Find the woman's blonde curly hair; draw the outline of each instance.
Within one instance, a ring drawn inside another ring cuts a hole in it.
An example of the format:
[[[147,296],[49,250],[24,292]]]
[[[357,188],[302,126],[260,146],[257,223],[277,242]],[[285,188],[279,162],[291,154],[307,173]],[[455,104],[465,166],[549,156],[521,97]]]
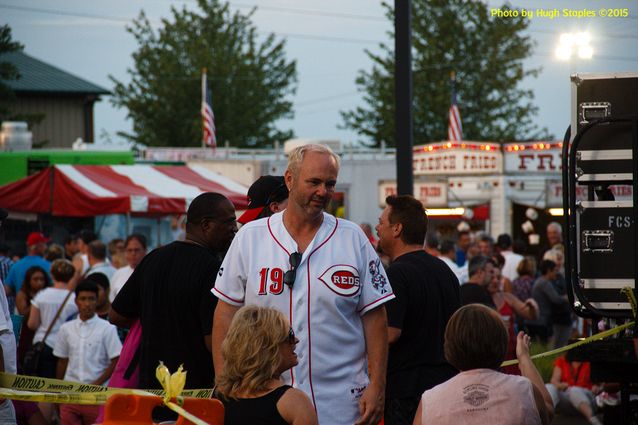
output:
[[[265,390],[268,382],[276,375],[280,366],[280,344],[287,339],[289,328],[288,321],[282,313],[275,309],[255,306],[245,306],[235,314],[221,348],[224,361],[224,368],[220,376],[216,377],[216,383],[218,391],[227,398],[237,398],[238,394],[246,393],[251,394]]]

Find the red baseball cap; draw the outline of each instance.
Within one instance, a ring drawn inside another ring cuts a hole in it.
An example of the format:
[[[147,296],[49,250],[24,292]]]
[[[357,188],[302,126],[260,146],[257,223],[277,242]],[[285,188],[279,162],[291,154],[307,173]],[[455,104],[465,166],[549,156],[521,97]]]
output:
[[[31,232],[28,236],[26,242],[26,243],[28,247],[42,243],[46,243],[50,241],[50,238],[47,238],[43,233],[39,232]]]

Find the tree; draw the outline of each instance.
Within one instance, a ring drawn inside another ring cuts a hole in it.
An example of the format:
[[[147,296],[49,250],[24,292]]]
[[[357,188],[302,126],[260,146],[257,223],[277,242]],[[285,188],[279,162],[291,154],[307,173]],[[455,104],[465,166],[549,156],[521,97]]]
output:
[[[474,0],[413,0],[412,18],[413,100],[414,140],[419,144],[447,139],[448,112],[451,100],[450,73],[455,70],[457,77],[457,99],[462,119],[464,139],[500,141],[549,138],[546,128],[539,130],[532,120],[538,109],[532,104],[533,92],[519,88],[519,84],[525,77],[536,77],[541,69],[523,69],[522,61],[532,53],[533,43],[523,32],[529,25],[528,18],[492,18],[485,3]],[[363,93],[365,106],[342,112],[343,128],[352,129],[364,138],[363,142],[370,146],[379,146],[382,140],[389,145],[395,145],[394,49],[382,43],[380,55],[365,51],[373,63],[371,71],[360,70],[356,82],[359,91]],[[393,8],[385,2],[386,16],[394,22]]]
[[[228,4],[217,0],[198,0],[199,11],[171,8],[172,20],[163,19],[161,28],[155,31],[143,12],[127,29],[135,38],[140,48],[133,54],[134,67],[127,69],[132,81],[127,84],[110,77],[115,84],[112,102],[115,106],[128,108],[128,115],[133,121],[134,135],[124,134],[130,140],[152,146],[200,146],[202,138],[201,101],[201,69],[208,68],[208,81],[211,88],[218,144],[229,142],[232,146],[249,147],[261,147],[293,137],[292,130],[282,131],[275,127],[276,120],[292,117],[292,103],[288,98],[295,92],[296,74],[296,63],[285,59],[285,41],[276,41],[272,33],[259,42],[257,31],[251,20],[252,12],[246,15],[230,12]]]
[[[6,24],[1,26],[0,27],[0,121],[3,121],[9,118],[9,112],[8,107],[11,101],[15,100],[15,95],[9,86],[5,82],[16,80],[20,77],[17,68],[12,64],[2,60],[1,55],[5,53],[20,51],[24,48],[20,43],[12,40],[11,28]]]

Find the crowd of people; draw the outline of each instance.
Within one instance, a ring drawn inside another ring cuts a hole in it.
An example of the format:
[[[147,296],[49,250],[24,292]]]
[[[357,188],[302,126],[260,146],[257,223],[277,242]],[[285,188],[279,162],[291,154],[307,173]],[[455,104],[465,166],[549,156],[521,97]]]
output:
[[[89,229],[56,244],[39,231],[30,233],[25,242],[26,254],[23,258],[11,257],[7,247],[0,248],[0,280],[4,285],[0,302],[5,312],[0,330],[4,360],[3,371],[66,380],[88,384],[107,385],[119,358],[122,345],[128,329],[117,327],[108,322],[111,300],[146,253],[146,237],[137,234],[105,244]],[[49,403],[4,400],[0,406],[0,423],[40,425],[58,421],[63,424],[95,424],[100,407],[69,404],[57,406]],[[2,211],[1,222],[6,216],[6,212]]]
[[[439,241],[435,232],[427,232],[428,220],[422,203],[410,196],[390,196],[376,226],[355,224],[325,213],[339,175],[340,158],[324,145],[305,145],[291,151],[285,176],[263,176],[250,187],[248,210],[237,220],[233,204],[221,194],[205,193],[192,200],[186,213],[184,238],[148,252],[144,236],[136,234],[106,244],[88,229],[58,245],[36,231],[27,238],[28,255],[12,264],[0,257],[0,277],[5,285],[5,309],[22,317],[18,344],[2,342],[5,372],[24,372],[85,383],[147,389],[161,388],[154,371],[161,360],[171,371],[184,365],[187,388],[213,388],[225,407],[226,425],[283,424],[376,425],[452,423],[463,417],[465,423],[550,423],[561,387],[546,387],[529,358],[529,335],[561,345],[571,332],[571,316],[559,320],[556,305],[566,306],[560,239],[555,238],[536,271],[535,260],[518,254],[509,235],[500,235],[496,242],[487,235],[460,230],[454,240]],[[93,424],[103,417],[98,406],[62,405],[58,409],[41,402],[39,406],[5,400],[1,405],[24,422],[27,409],[48,424],[57,418],[64,424]],[[156,422],[176,419],[172,411],[159,409],[153,413]],[[519,359],[519,367],[501,369],[503,359]],[[43,348],[35,365],[31,364],[35,346]]]
[[[511,317],[512,331],[523,330],[543,344],[549,344],[553,348],[564,347],[574,331],[575,318],[571,313],[566,293],[566,284],[564,274],[564,248],[562,244],[561,227],[559,223],[553,222],[547,226],[548,246],[543,250],[539,258],[532,255],[525,255],[525,244],[521,241],[512,241],[510,234],[501,234],[495,241],[488,235],[481,232],[459,231],[456,238],[447,238],[440,240],[436,233],[429,234],[424,247],[425,251],[440,258],[455,274],[461,286],[461,293],[464,304],[475,302],[483,303],[500,311],[503,317]]]

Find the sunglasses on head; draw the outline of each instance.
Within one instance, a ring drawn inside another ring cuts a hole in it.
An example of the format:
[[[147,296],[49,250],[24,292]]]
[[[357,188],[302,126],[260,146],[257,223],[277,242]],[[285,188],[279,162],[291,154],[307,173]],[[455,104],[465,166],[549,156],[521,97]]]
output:
[[[296,270],[299,265],[301,261],[302,255],[298,252],[292,252],[289,257],[289,261],[291,269],[285,272],[283,277],[283,281],[288,287],[292,289],[296,279]]]

